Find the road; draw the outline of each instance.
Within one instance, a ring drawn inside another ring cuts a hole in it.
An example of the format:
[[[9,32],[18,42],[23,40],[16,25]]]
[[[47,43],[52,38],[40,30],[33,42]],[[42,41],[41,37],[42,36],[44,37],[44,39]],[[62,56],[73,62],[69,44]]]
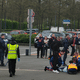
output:
[[[21,55],[25,53],[25,49],[28,49],[29,46],[20,46],[21,59],[19,63],[17,60],[16,75],[12,77],[9,77],[8,69],[8,65],[4,67],[1,67],[0,65],[0,80],[79,80],[80,78],[80,73],[79,73],[75,75],[70,75],[64,72],[61,72],[58,74],[48,71],[45,72],[44,69],[45,66],[51,66],[49,64],[49,60],[47,59],[40,59],[42,58],[37,59],[36,54],[37,53],[32,53],[36,51],[36,50],[33,46],[31,47],[32,51],[31,49],[32,55],[31,56]],[[68,65],[69,60],[71,59],[70,55],[68,55],[66,62]],[[5,60],[5,64],[7,62],[6,58]]]

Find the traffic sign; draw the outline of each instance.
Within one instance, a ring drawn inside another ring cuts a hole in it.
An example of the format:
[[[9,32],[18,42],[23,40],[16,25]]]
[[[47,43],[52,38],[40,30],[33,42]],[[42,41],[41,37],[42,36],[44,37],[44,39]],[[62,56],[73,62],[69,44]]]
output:
[[[31,8],[31,17],[30,15],[31,19],[31,23],[35,22],[34,21],[34,18],[35,14],[33,10]],[[29,24],[29,14],[30,16],[29,12],[29,8],[28,10],[28,14],[27,21]]]
[[[27,23],[29,23],[29,15],[27,18]]]
[[[63,24],[70,24],[70,20],[63,20]]]

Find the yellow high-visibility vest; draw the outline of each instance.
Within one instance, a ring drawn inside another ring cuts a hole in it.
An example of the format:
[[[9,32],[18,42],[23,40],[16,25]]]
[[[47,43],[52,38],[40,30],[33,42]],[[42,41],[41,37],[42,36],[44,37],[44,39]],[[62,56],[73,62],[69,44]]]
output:
[[[71,69],[76,69],[77,70],[78,69],[76,65],[77,64],[71,64],[69,65],[68,66],[68,70]]]
[[[20,46],[17,44],[13,45],[9,44],[7,44],[8,50],[8,59],[16,59],[17,57],[17,48]]]

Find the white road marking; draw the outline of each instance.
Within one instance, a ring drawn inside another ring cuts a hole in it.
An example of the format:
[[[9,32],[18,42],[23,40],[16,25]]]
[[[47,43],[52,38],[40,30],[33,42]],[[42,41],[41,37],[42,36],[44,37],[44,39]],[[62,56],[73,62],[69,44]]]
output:
[[[15,70],[20,71],[45,71],[43,70],[39,70],[27,69],[19,69],[19,68]],[[0,69],[2,71],[7,71],[9,69]]]

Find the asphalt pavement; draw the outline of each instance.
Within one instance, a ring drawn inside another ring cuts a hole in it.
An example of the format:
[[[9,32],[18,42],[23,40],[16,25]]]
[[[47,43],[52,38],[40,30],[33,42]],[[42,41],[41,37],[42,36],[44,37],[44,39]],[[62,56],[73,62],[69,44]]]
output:
[[[16,74],[16,75],[12,77],[9,77],[8,66],[9,65],[2,67],[0,65],[0,80],[79,80],[80,78],[80,73],[79,73],[75,75],[71,75],[64,72],[60,72],[59,74],[54,73],[50,71],[46,71],[45,73],[44,68],[46,66],[51,66],[49,64],[49,60],[48,59],[44,59],[38,58],[37,60],[36,51],[37,49],[32,46],[31,49],[31,56],[26,56],[25,54],[25,50],[30,48],[28,47],[30,46],[20,46],[20,51],[21,59],[19,63],[17,59]],[[69,54],[68,55],[66,62],[68,65],[68,63],[71,58]],[[6,64],[7,60],[6,58],[4,62],[5,62]],[[49,54],[49,49],[48,52]]]

